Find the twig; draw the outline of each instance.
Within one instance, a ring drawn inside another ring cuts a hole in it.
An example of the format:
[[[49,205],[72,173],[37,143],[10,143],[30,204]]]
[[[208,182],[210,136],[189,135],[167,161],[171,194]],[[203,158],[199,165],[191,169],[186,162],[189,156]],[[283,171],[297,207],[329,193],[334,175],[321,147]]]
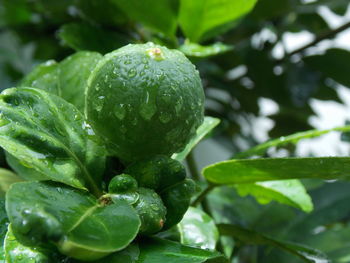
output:
[[[215,185],[211,184],[209,184],[202,192],[192,203],[191,205],[194,206],[196,206],[200,204],[205,199],[206,195],[212,191],[215,187]]]
[[[192,151],[191,151],[186,158],[186,161],[190,172],[192,177],[195,181],[199,181],[201,178],[199,173],[198,170],[193,153]]]

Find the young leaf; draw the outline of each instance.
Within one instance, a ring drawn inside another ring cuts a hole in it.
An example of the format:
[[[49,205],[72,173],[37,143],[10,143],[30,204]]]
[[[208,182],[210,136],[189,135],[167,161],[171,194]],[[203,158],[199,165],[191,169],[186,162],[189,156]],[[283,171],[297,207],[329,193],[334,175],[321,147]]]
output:
[[[218,252],[212,252],[207,250],[203,250],[195,248],[184,246],[179,243],[157,238],[148,238],[142,240],[139,242],[140,252],[139,261],[138,259],[137,263],[165,263],[163,262],[172,263],[226,263],[227,259]]]
[[[203,46],[196,43],[192,43],[188,41],[186,41],[183,45],[179,47],[179,50],[183,52],[186,56],[194,57],[203,58],[220,54],[224,53],[233,49],[233,46],[224,44],[219,42],[216,43],[208,46]]]
[[[179,161],[183,161],[193,148],[211,131],[220,123],[219,119],[207,116],[204,119],[203,123],[198,128],[196,134],[196,136],[187,144],[185,148],[182,152],[173,154],[172,158]]]
[[[260,204],[266,204],[272,201],[276,201],[280,203],[292,206],[300,209],[306,212],[310,212],[313,210],[313,206],[311,198],[307,193],[305,188],[302,183],[298,180],[293,180],[271,181],[261,182],[257,182],[253,184],[239,184],[234,186],[238,192],[242,196],[251,195],[255,197]]]
[[[233,156],[233,158],[237,159],[238,158],[244,158],[255,155],[262,155],[271,147],[277,147],[285,145],[290,143],[295,144],[299,142],[299,141],[303,139],[307,139],[321,136],[322,135],[326,134],[333,131],[348,132],[350,131],[350,125],[345,125],[347,126],[343,126],[325,130],[311,130],[303,132],[296,133],[288,136],[284,136],[276,139],[274,139],[258,145],[245,151],[238,153]]]
[[[60,95],[59,87],[58,74],[58,63],[53,60],[49,60],[35,67],[20,83],[20,87],[32,87],[48,91],[48,92],[56,95]]]
[[[187,37],[194,42],[199,42],[204,35],[215,28],[226,25],[246,14],[254,7],[256,0],[237,0],[233,1],[229,0],[208,0],[204,1],[200,0],[194,0],[190,1],[186,0],[180,0],[179,22],[182,29]]]
[[[129,43],[130,41],[127,37],[118,33],[85,23],[69,23],[71,24],[66,24],[61,27],[58,34],[59,38],[63,41],[64,44],[77,51],[85,50],[96,51],[104,54],[105,53],[110,52],[116,49]]]
[[[218,240],[219,236],[218,230],[212,218],[204,212],[198,208],[190,207],[185,214],[181,222],[177,226],[179,231],[182,244],[192,246],[198,247],[204,249],[215,250],[216,244]]]
[[[350,162],[350,157],[320,157],[318,158],[278,158],[231,160],[225,161],[204,167],[203,173],[206,179],[211,182],[217,184],[237,184],[290,179],[314,178],[323,179],[340,179],[349,176]]]
[[[151,0],[145,0],[141,1],[137,0],[120,0],[115,2],[119,7],[123,11],[127,14],[130,19],[143,23],[147,26],[153,29],[161,32],[168,36],[174,36],[177,24],[176,17],[176,9],[178,8],[174,5],[174,1],[170,0],[159,0],[155,2]],[[144,11],[147,10],[147,12]]]
[[[15,236],[22,244],[30,246],[44,244],[50,242],[54,242],[62,254],[67,255],[82,260],[90,260],[98,259],[126,247],[137,235],[140,225],[140,220],[135,210],[125,202],[120,201],[118,204],[101,205],[94,196],[80,190],[72,188],[68,186],[52,182],[24,182],[14,184],[7,193],[6,198],[6,208],[12,227]]]
[[[3,197],[11,185],[11,184],[22,181],[22,179],[12,172],[6,169],[0,168],[0,196],[2,196]]]
[[[8,231],[5,238],[4,243],[5,256],[6,262],[11,263],[21,262],[38,263],[52,262],[53,258],[50,258],[55,254],[51,251],[46,250],[37,248],[33,248],[25,246],[18,242],[18,241],[14,235],[10,224],[8,228]]]
[[[76,107],[82,112],[84,111],[85,101],[85,89],[87,86],[87,80],[92,70],[98,62],[102,57],[102,55],[96,52],[81,51],[74,54],[61,61],[59,65],[59,86],[60,96],[68,102],[72,104]]]
[[[101,180],[101,175],[104,169],[105,161],[105,153],[103,148],[97,144],[95,136],[90,128],[84,121],[82,114],[72,105],[60,98],[56,96],[39,89],[31,88],[12,88],[2,92],[0,96],[0,145],[8,152],[18,159],[27,167],[32,167],[50,179],[83,189],[89,188],[95,195],[100,192],[99,187]]]
[[[284,250],[297,256],[305,262],[312,263],[320,262],[325,263],[330,263],[327,256],[321,252],[317,250],[304,246],[297,244],[290,243],[279,241],[259,233],[248,229],[243,228],[239,226],[235,225],[220,224],[218,225],[220,233],[227,236],[231,236],[239,240],[244,243],[248,244],[259,245],[266,245],[276,247],[280,249]]]

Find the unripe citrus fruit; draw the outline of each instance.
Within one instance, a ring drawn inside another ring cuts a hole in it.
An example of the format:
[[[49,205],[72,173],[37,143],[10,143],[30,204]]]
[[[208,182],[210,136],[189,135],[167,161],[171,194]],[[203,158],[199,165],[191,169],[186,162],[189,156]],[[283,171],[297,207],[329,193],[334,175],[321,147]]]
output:
[[[203,122],[203,110],[204,94],[198,72],[193,65],[180,51],[170,50],[165,47],[156,45],[152,43],[128,45],[104,56],[90,75],[86,97],[86,115],[95,132],[102,137],[111,153],[125,162],[129,162],[142,159],[157,154],[163,154],[169,156],[174,153],[181,151],[195,133],[197,128]]]

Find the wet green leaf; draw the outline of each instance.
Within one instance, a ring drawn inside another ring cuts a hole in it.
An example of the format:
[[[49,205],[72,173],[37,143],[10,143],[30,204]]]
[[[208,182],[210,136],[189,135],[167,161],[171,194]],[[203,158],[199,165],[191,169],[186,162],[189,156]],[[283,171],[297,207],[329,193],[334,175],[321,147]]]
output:
[[[236,225],[221,224],[217,226],[219,227],[220,234],[231,236],[247,244],[260,245],[266,245],[276,247],[280,249],[284,250],[295,255],[301,259],[305,262],[314,263],[322,262],[323,263],[330,263],[327,256],[321,252],[315,249],[310,248],[299,244],[295,244],[287,242],[279,241],[270,237],[264,235],[260,233],[247,229],[241,227]]]
[[[197,42],[209,31],[232,22],[249,12],[254,6],[257,0],[237,0],[233,1],[227,0],[222,1],[216,0],[208,0],[204,2],[200,0],[194,0],[190,1],[186,0],[180,0],[179,22],[181,27],[187,37],[193,42]]]
[[[251,195],[255,197],[259,203],[264,204],[270,203],[272,201],[276,201],[280,203],[292,206],[302,210],[306,212],[310,212],[313,210],[313,206],[311,198],[307,193],[305,188],[302,183],[298,180],[282,180],[280,181],[275,181],[257,182],[253,184],[239,184],[234,186],[238,192],[242,196]]]
[[[183,52],[186,56],[203,58],[212,56],[224,53],[233,49],[233,46],[230,45],[226,45],[222,43],[218,42],[214,44],[207,46],[200,45],[196,43],[186,42],[181,46],[180,45],[179,50]]]
[[[22,181],[22,179],[12,172],[6,169],[0,168],[0,196],[4,196],[7,191],[11,185],[11,184]]]
[[[6,209],[16,238],[24,245],[41,245],[51,242],[55,243],[61,253],[82,260],[94,260],[125,248],[137,235],[140,225],[140,220],[135,210],[125,202],[120,201],[116,204],[103,205],[99,203],[95,197],[83,191],[66,186],[58,183],[42,182],[24,182],[14,184],[7,193],[6,200]],[[30,198],[23,198],[23,196],[30,196]]]
[[[101,259],[102,260],[93,261],[93,263],[136,263],[140,253],[139,248],[137,243],[130,245],[124,249],[120,251],[114,253],[109,256],[106,257]]]
[[[172,158],[179,161],[183,161],[186,157],[197,144],[210,132],[220,123],[219,119],[207,116],[204,119],[203,123],[198,127],[196,134],[196,136],[187,144],[185,148],[182,152],[173,154]]]
[[[172,263],[225,263],[228,261],[220,253],[184,246],[179,243],[161,239],[157,238],[149,238],[141,240],[139,243],[140,251],[139,261],[138,259],[137,263],[165,263],[163,262]]]
[[[204,212],[198,208],[190,207],[185,214],[181,222],[177,226],[179,231],[182,244],[192,246],[198,247],[204,249],[215,250],[216,244],[219,238],[219,234],[216,226],[212,218]]]
[[[72,105],[60,98],[56,96],[39,89],[29,88],[12,88],[2,92],[0,96],[0,121],[1,125],[0,132],[0,145],[8,152],[20,160],[21,164],[29,168],[34,168],[46,177],[42,179],[49,179],[67,184],[82,189],[89,188],[93,193],[98,194],[100,184],[105,162],[105,156],[104,149],[95,142],[96,139],[92,131],[84,121],[82,114]]]
[[[207,166],[203,171],[205,178],[212,183],[221,184],[237,184],[290,179],[312,178],[325,179],[341,179],[349,176],[350,162],[350,157],[320,157],[318,158],[271,158],[236,160],[231,160],[222,162]]]
[[[283,146],[289,144],[297,144],[300,140],[304,139],[308,139],[318,137],[333,131],[346,132],[350,131],[350,125],[345,125],[347,126],[343,126],[325,130],[311,130],[303,132],[301,132],[271,140],[264,143],[258,145],[245,151],[235,154],[233,158],[244,158],[255,155],[263,155],[269,148],[274,147],[278,147]]]

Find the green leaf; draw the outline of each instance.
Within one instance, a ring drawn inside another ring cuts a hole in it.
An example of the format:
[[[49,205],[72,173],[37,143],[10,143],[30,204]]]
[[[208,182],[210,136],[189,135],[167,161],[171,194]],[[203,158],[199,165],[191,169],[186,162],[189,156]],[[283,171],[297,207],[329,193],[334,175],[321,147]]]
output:
[[[52,262],[50,257],[53,253],[42,249],[25,246],[18,242],[18,241],[14,235],[10,223],[4,242],[5,258],[7,263],[15,263],[19,262],[34,263],[41,263]]]
[[[94,260],[125,248],[137,235],[140,225],[140,220],[135,210],[125,202],[120,201],[116,204],[103,205],[93,196],[80,190],[72,188],[68,186],[52,182],[24,182],[14,184],[7,193],[6,198],[6,209],[16,238],[23,244],[28,246],[32,245],[45,244],[50,241],[56,244],[61,253],[82,260]]]
[[[197,144],[211,131],[220,123],[219,119],[207,116],[204,119],[203,123],[198,128],[196,132],[196,136],[187,144],[185,148],[182,152],[173,154],[172,158],[179,161],[183,161],[186,157]]]
[[[21,81],[20,86],[21,87],[31,87],[38,88],[40,89],[45,90],[53,94],[58,95],[60,94],[59,88],[58,73],[58,64],[55,60],[50,60],[41,64],[40,64],[36,67]]]
[[[87,80],[90,74],[97,64],[102,57],[102,55],[96,52],[92,52],[82,51],[74,54],[61,61],[59,65],[59,86],[60,96],[68,102],[72,104],[76,107],[82,112],[84,111],[85,101],[85,90],[87,86]]]
[[[200,44],[192,43],[188,41],[187,40],[184,44],[179,47],[180,52],[181,51],[187,56],[202,58],[203,58],[220,54],[233,50],[233,46],[224,44],[219,42],[216,43],[208,46],[198,45]]]
[[[140,253],[138,244],[136,243],[130,245],[126,248],[120,251],[114,253],[109,256],[106,257],[101,259],[102,260],[93,261],[93,263],[136,263]]]
[[[39,89],[31,88],[12,88],[2,92],[0,96],[0,145],[8,152],[18,159],[27,167],[36,169],[46,177],[42,179],[49,179],[60,182],[79,188],[84,189],[89,188],[96,196],[100,192],[99,188],[105,163],[105,152],[103,148],[95,142],[97,139],[90,128],[84,121],[82,114],[72,105],[60,98],[56,96]]]
[[[330,263],[326,255],[319,251],[302,245],[284,242],[280,241],[251,230],[247,229],[241,227],[236,225],[221,224],[217,226],[219,227],[220,234],[234,237],[242,242],[247,244],[260,245],[266,245],[276,247],[280,249],[284,250],[297,256],[305,262],[314,263],[322,262],[323,263]]]
[[[263,155],[269,148],[274,147],[278,147],[289,144],[297,144],[300,140],[305,139],[315,138],[333,131],[348,132],[350,131],[350,125],[345,125],[347,126],[343,126],[325,130],[311,130],[303,132],[296,133],[288,136],[284,136],[276,139],[274,139],[258,145],[245,151],[238,153],[233,156],[233,158],[244,158],[255,155]]]
[[[216,244],[218,240],[219,236],[218,230],[212,218],[204,212],[198,208],[190,207],[185,214],[181,222],[177,226],[179,231],[182,244],[192,246],[198,247],[204,249],[215,250]]]
[[[96,51],[101,53],[105,53],[110,52],[122,46],[126,45],[129,41],[128,37],[127,37],[116,32],[107,30],[99,27],[88,24],[82,23],[69,23],[71,24],[66,24],[61,27],[58,33],[58,37],[62,40],[64,44],[77,51],[85,50]]]
[[[173,36],[175,33],[177,24],[176,17],[176,7],[173,0],[159,0],[155,2],[151,0],[145,0],[141,1],[137,0],[120,0],[116,2],[120,9],[126,13],[129,18],[137,22],[140,22],[153,29],[161,32],[169,36]],[[147,10],[147,12],[144,11]]]
[[[0,196],[5,196],[5,194],[11,185],[11,184],[22,181],[22,179],[12,172],[6,169],[0,168]]]
[[[313,210],[313,206],[311,198],[307,193],[305,188],[302,183],[298,180],[284,180],[282,181],[275,181],[257,182],[253,184],[240,184],[234,186],[240,195],[243,196],[251,195],[255,197],[259,203],[264,204],[270,203],[272,201],[276,201],[280,203],[292,206],[300,209],[306,212],[310,212]]]
[[[327,77],[331,78],[337,82],[350,88],[350,80],[348,76],[348,63],[350,59],[350,52],[346,50],[340,49],[328,49],[325,54],[321,55],[308,56],[303,59],[307,65],[308,65],[312,68],[321,72]]]
[[[211,182],[217,184],[237,184],[290,179],[312,178],[325,179],[341,179],[349,176],[350,162],[350,157],[320,157],[318,158],[272,158],[233,160],[229,160],[211,165],[204,168],[203,173],[206,179]]]
[[[205,34],[214,29],[231,23],[247,13],[254,7],[256,0],[237,0],[233,1],[229,0],[194,0],[190,1],[186,0],[180,0],[179,23],[187,38],[194,42],[198,42]]]
[[[161,239],[157,238],[149,238],[141,240],[139,243],[140,251],[139,261],[138,259],[137,263],[165,263],[163,262],[172,263],[225,263],[228,261],[220,253],[184,246],[179,243]]]
[[[2,247],[3,241],[7,232],[7,228],[9,221],[8,223],[8,219],[5,208],[5,201],[1,199],[0,200],[0,245],[1,243],[0,247]]]

